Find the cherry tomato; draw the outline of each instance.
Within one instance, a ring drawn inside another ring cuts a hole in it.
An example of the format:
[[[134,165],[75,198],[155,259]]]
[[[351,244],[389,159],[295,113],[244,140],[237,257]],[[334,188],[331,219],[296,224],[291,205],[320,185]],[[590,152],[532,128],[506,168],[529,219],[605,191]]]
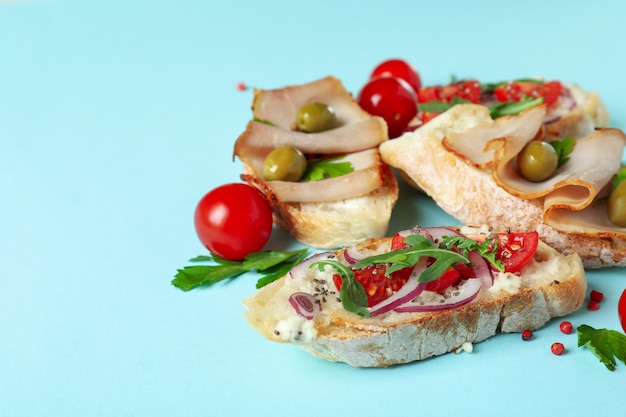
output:
[[[381,77],[394,77],[402,79],[408,83],[416,93],[421,87],[421,79],[416,69],[409,63],[400,59],[391,59],[381,63],[375,68],[371,74],[370,79]]]
[[[410,122],[417,115],[417,99],[416,94],[407,82],[399,78],[393,77],[379,77],[370,80],[363,88],[358,95],[358,103],[364,110],[373,115],[382,117],[387,122],[389,138],[396,138],[402,134]]]
[[[272,228],[272,212],[270,206],[261,192],[252,186],[242,183],[229,183],[216,188],[208,193],[199,201],[194,214],[194,222],[197,235],[204,246],[215,255],[231,260],[241,260],[247,255],[252,252],[260,251],[267,242],[270,236]]]
[[[618,304],[618,314],[621,325],[625,333],[626,333],[626,289],[625,289],[620,298]]]
[[[499,241],[497,258],[504,262],[505,272],[518,272],[532,260],[537,248],[539,239],[537,232],[525,232],[523,233],[506,233],[498,234]]]

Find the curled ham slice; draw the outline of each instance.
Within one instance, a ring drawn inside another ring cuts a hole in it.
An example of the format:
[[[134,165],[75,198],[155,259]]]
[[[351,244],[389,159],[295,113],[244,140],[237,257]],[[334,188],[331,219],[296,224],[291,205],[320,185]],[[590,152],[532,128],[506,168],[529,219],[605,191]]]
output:
[[[274,198],[281,202],[299,202],[304,203],[340,201],[349,198],[365,195],[382,186],[385,181],[382,171],[383,163],[376,148],[347,155],[344,159],[352,164],[354,171],[338,177],[315,181],[301,182],[279,181],[261,181],[255,178],[261,176],[259,172],[262,168],[262,160],[249,161],[251,169],[258,170],[253,176],[242,176],[247,181],[254,182]]]
[[[541,126],[545,116],[545,107],[536,106],[517,115],[490,120],[485,119],[475,127],[465,130],[452,133],[443,138],[442,143],[445,148],[478,169],[491,169],[492,176],[497,185],[513,195],[523,199],[539,199],[543,205],[543,222],[558,230],[570,233],[620,236],[624,236],[626,230],[611,224],[602,210],[592,206],[602,206],[595,201],[610,182],[613,175],[619,171],[626,141],[626,135],[620,129],[598,128],[593,132],[577,140],[568,162],[563,165],[547,180],[540,182],[532,182],[525,179],[520,175],[516,165],[516,157],[526,144],[535,138],[541,131]],[[581,213],[567,213],[568,210]]]
[[[251,153],[258,152],[266,154],[273,149],[281,146],[292,145],[303,153],[318,154],[340,154],[353,152],[376,147],[381,143],[387,140],[387,128],[384,120],[377,116],[362,120],[320,133],[307,133],[282,129],[278,127],[255,121],[249,122],[245,130],[239,137],[235,143],[234,153],[244,160]]]
[[[303,105],[314,102],[324,103],[334,109],[339,125],[343,125],[372,117],[361,108],[351,95],[337,78],[330,76],[309,83],[270,90],[255,90],[253,102],[253,112],[256,119],[267,121],[280,128],[290,130],[295,120],[297,112]]]

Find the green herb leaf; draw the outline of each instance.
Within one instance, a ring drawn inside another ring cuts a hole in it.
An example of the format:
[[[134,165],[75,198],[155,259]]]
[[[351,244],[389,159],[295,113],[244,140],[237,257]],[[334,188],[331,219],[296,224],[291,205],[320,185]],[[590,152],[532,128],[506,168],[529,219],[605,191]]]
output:
[[[448,267],[458,262],[466,263],[470,262],[466,257],[459,253],[437,247],[430,239],[418,234],[410,235],[405,238],[405,243],[411,247],[368,257],[361,260],[352,265],[353,268],[358,269],[367,267],[373,265],[388,264],[386,271],[386,276],[401,269],[414,266],[422,256],[436,258],[435,262],[422,272],[418,280],[420,282],[429,282],[434,280],[440,276]]]
[[[354,170],[351,163],[346,161],[342,162],[340,161],[346,157],[344,156],[338,156],[340,157],[329,158],[318,160],[310,160],[307,165],[307,168],[303,176],[301,181],[317,181],[329,178],[334,178],[353,172]]]
[[[509,115],[515,115],[520,113],[527,109],[535,106],[544,102],[542,97],[534,99],[525,99],[521,101],[517,102],[507,102],[499,103],[488,106],[490,114],[493,119],[504,116]]]
[[[187,266],[179,270],[171,282],[174,286],[184,291],[188,291],[200,286],[208,286],[229,278],[234,278],[248,271],[256,271],[263,276],[257,283],[257,289],[279,278],[288,272],[293,266],[301,261],[306,255],[309,249],[301,249],[292,251],[271,251],[254,252],[246,256],[243,261],[230,261],[215,255],[203,255],[192,258],[189,262],[211,262],[215,265],[203,265]]]
[[[558,161],[557,168],[560,167],[569,161],[569,156],[573,150],[576,142],[576,138],[565,138],[563,139],[549,142],[551,146],[555,149],[558,157]]]
[[[253,121],[256,122],[262,123],[268,125],[273,126],[275,125],[271,122],[267,120],[261,119],[257,117],[253,117]]]
[[[622,167],[618,173],[614,174],[611,180],[612,182],[612,191],[616,189],[619,184],[625,180],[626,180],[626,167]]]
[[[500,81],[502,82],[487,83],[481,84],[481,90],[484,92],[492,92],[496,90],[500,86],[508,84],[511,81]],[[526,82],[538,84],[544,84],[543,80],[539,79],[531,78],[525,78],[521,79],[516,79],[511,82]]]
[[[325,265],[330,265],[340,276],[342,280],[341,290],[339,295],[345,310],[356,314],[362,317],[371,317],[368,308],[367,310],[368,302],[367,295],[363,285],[354,278],[354,273],[351,268],[335,260],[322,260],[312,264],[311,267],[317,266],[320,271],[323,271]]]
[[[418,106],[421,111],[437,113],[444,113],[452,107],[458,104],[471,103],[470,101],[457,97],[453,97],[450,102],[446,102],[442,101],[434,100],[424,103],[419,103]]]
[[[616,366],[616,358],[626,365],[626,335],[614,330],[600,329],[596,329],[587,325],[581,325],[577,328],[578,336],[578,347],[585,346],[595,354],[599,359],[610,371],[614,371]]]
[[[467,257],[467,253],[471,251],[476,251],[492,265],[500,271],[504,271],[504,264],[501,260],[497,259],[498,247],[498,241],[493,238],[489,238],[482,242],[478,242],[469,238],[461,236],[444,236],[442,241],[439,246],[452,251],[455,247],[462,254]]]

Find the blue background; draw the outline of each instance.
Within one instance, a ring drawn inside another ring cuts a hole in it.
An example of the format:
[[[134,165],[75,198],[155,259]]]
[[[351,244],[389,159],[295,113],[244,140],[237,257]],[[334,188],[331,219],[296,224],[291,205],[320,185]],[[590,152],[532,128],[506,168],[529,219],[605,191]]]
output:
[[[263,1],[107,1],[35,0],[0,2],[0,415],[5,416],[151,416],[424,415],[528,415],[531,411],[561,415],[618,415],[624,410],[626,365],[611,373],[587,350],[576,348],[576,335],[561,335],[557,319],[535,333],[534,341],[523,342],[518,334],[501,335],[476,345],[473,354],[450,355],[390,369],[357,369],[316,359],[295,347],[268,342],[245,325],[240,301],[254,290],[254,275],[183,294],[169,282],[190,257],[205,253],[194,232],[192,218],[196,202],[213,187],[240,179],[241,163],[232,160],[232,145],[250,118],[252,91],[237,91],[237,82],[260,88],[276,88],[332,75],[341,79],[349,90],[356,94],[377,62],[394,56],[408,59],[419,69],[425,84],[446,83],[452,75],[490,81],[538,75],[576,83],[599,92],[610,110],[612,127],[626,128],[624,71],[625,3],[610,1],[443,2],[397,1]],[[589,286],[607,295],[598,312],[582,309],[569,318],[573,323],[618,329],[617,298],[626,285],[623,268],[588,272]],[[457,224],[426,198],[403,186],[391,223],[391,232],[418,223],[425,225]],[[283,232],[275,230],[267,247],[288,248],[299,246]],[[559,358],[549,352],[553,341],[562,341],[568,351]]]

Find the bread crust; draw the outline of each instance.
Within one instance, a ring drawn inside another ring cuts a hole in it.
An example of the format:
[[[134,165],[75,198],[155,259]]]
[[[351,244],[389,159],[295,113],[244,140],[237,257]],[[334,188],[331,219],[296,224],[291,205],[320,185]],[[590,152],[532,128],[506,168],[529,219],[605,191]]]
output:
[[[421,134],[419,129],[398,139],[381,144],[379,148],[383,161],[398,169],[401,178],[415,188],[428,194],[446,212],[464,224],[477,225],[488,224],[500,230],[538,231],[541,239],[564,254],[579,253],[585,267],[594,269],[609,266],[626,266],[626,242],[618,238],[561,232],[542,222],[543,216],[543,199],[523,199],[509,194],[493,180],[491,170],[473,167],[442,146],[441,138],[454,126],[459,129],[465,129],[465,123],[450,119],[444,122],[442,126],[427,134]],[[577,98],[578,106],[560,120],[545,127],[547,137],[581,137],[593,131],[595,126],[605,126],[609,119],[608,112],[596,93],[584,91],[575,85],[568,85]]]
[[[431,313],[401,313],[389,312],[373,318],[363,318],[342,309],[324,311],[303,325],[314,326],[314,337],[296,337],[286,340],[276,334],[280,316],[288,313],[277,313],[284,302],[285,289],[293,278],[285,277],[257,291],[243,302],[248,310],[243,314],[250,325],[270,340],[294,343],[315,356],[330,361],[340,361],[356,367],[384,367],[416,361],[458,350],[466,343],[478,343],[498,333],[520,332],[526,329],[536,329],[546,324],[551,318],[564,316],[580,308],[584,300],[587,287],[585,274],[580,257],[576,255],[563,256],[541,241],[532,263],[521,272],[521,289],[515,293],[492,292],[482,288],[478,297],[470,303],[458,308]],[[356,247],[362,253],[389,247],[391,238],[384,238],[364,242]],[[337,256],[341,258],[343,251],[338,251]]]

